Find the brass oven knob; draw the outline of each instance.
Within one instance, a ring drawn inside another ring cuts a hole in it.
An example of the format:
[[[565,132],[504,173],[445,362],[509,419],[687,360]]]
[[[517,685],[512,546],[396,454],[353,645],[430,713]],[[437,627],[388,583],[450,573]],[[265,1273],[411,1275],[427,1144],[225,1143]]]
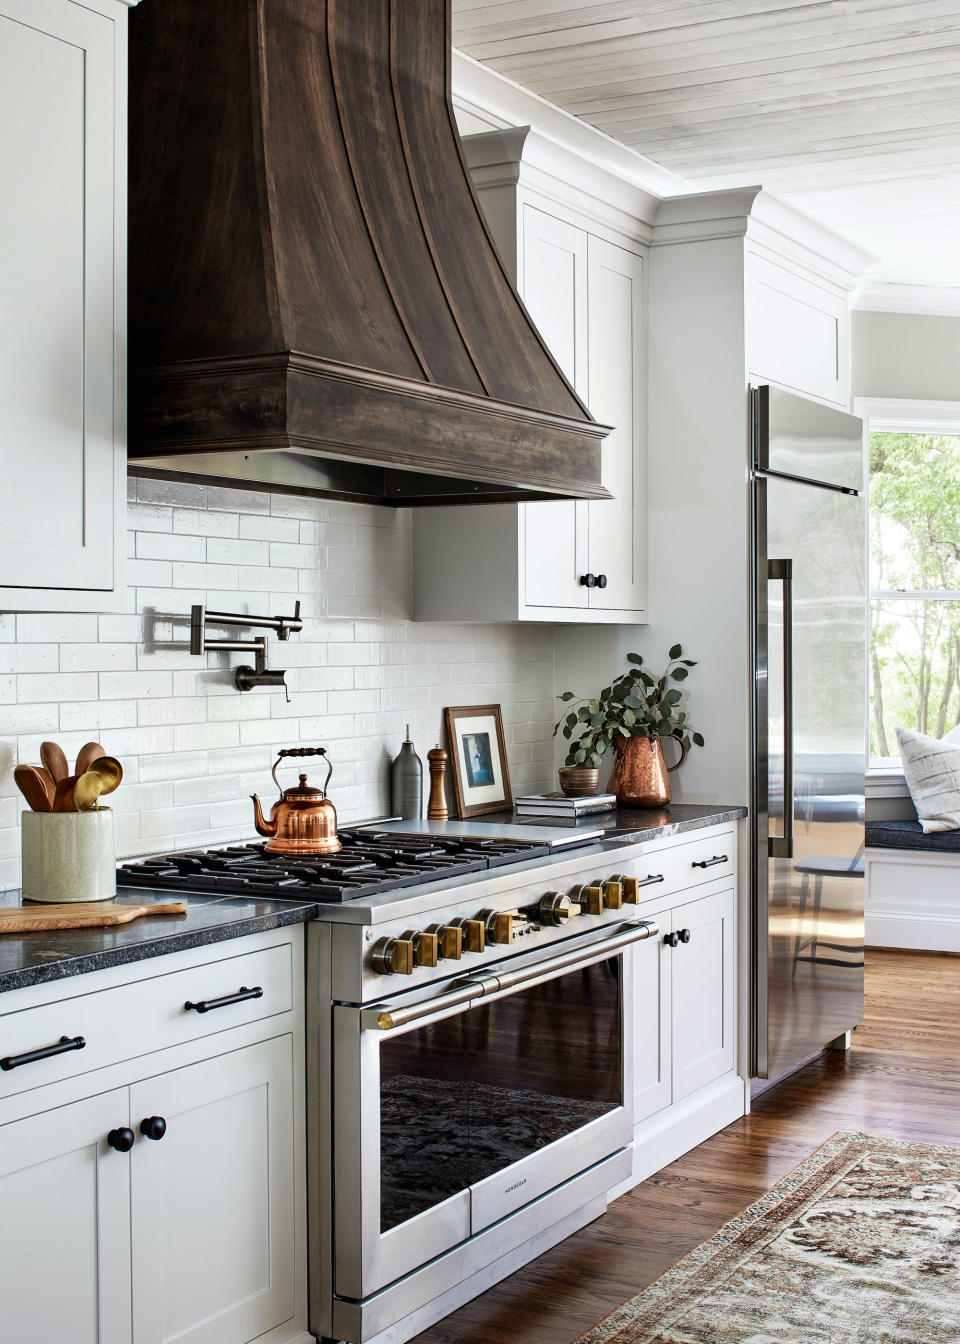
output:
[[[581,885],[574,888],[570,893],[571,899],[579,908],[580,914],[598,915],[602,914],[604,909],[603,889],[598,885]]]
[[[438,954],[441,959],[459,960],[462,956],[463,946],[463,929],[456,924],[446,925],[435,923],[427,926],[427,932],[436,936],[438,940]]]
[[[436,967],[439,959],[438,938],[436,934],[428,931],[420,932],[409,930],[404,933],[403,940],[412,942],[414,963],[419,966]]]
[[[488,940],[494,944],[508,944],[513,941],[514,933],[514,912],[501,912],[488,909],[479,912],[478,919],[483,920]]]
[[[624,904],[639,904],[639,880],[635,877],[629,877],[623,874],[615,874],[612,880],[619,883],[622,889],[623,897]]]
[[[604,904],[606,908],[616,910],[621,908],[623,903],[623,888],[621,882],[615,879],[611,879],[603,882],[603,894]]]
[[[462,935],[462,945],[467,951],[481,953],[485,950],[486,936],[485,926],[482,920],[463,917],[457,917],[451,922],[453,927],[459,929]]]
[[[538,916],[541,923],[548,926],[559,926],[567,922],[573,914],[579,914],[579,907],[575,907],[568,896],[556,891],[548,891],[540,900],[538,907]]]
[[[383,974],[412,974],[414,967],[414,943],[408,938],[382,938],[375,944],[371,954],[373,968]]]

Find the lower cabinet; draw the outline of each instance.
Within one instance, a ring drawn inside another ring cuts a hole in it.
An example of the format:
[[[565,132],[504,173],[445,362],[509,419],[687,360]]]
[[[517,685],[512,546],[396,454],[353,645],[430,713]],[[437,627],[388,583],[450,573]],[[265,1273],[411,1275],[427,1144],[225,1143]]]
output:
[[[634,1118],[637,1124],[734,1069],[734,892],[732,886],[674,906],[649,912],[660,926],[660,936],[637,945]]]
[[[138,1139],[131,1153],[133,1256],[133,1337],[136,1344],[232,1344],[253,1339],[292,1317],[295,1311],[293,1096],[292,1036],[272,1039],[137,1083],[130,1090],[131,1122]],[[165,1123],[162,1139],[146,1139],[155,1116]]]
[[[27,1344],[69,1339],[70,1344],[245,1344],[295,1316],[295,1180],[293,1036],[286,1035],[254,1044],[0,1127],[0,1270],[5,1338]]]
[[[14,1344],[51,1344],[60,1340],[76,1344],[130,1344],[131,1294],[130,1219],[131,1160],[107,1146],[106,1133],[128,1124],[129,1090],[123,1087],[0,1126],[0,1336]]]

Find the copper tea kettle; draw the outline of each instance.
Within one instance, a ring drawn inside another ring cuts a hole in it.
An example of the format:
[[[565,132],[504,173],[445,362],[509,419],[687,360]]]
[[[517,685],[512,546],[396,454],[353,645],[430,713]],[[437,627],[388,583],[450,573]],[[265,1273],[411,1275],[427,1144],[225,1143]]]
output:
[[[259,834],[268,837],[265,849],[268,853],[295,856],[337,853],[342,847],[337,835],[336,808],[326,795],[332,772],[332,764],[327,756],[328,771],[323,789],[307,786],[307,774],[300,774],[298,786],[281,791],[279,800],[271,810],[269,821],[265,820],[258,795],[252,795],[255,828]],[[272,777],[279,790],[276,772],[282,760],[289,757],[326,756],[325,747],[281,749],[272,770]]]

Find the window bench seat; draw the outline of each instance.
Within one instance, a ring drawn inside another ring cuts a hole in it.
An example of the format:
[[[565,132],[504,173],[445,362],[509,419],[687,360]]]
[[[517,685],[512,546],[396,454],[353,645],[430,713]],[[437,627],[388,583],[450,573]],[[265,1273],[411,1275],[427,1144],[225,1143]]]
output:
[[[866,823],[866,944],[872,946],[960,953],[960,830],[924,834],[917,820],[885,820]]]

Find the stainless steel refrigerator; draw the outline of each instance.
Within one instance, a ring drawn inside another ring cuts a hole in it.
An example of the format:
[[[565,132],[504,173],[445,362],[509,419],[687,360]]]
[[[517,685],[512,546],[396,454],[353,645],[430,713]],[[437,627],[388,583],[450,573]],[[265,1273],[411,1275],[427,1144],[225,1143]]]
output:
[[[862,423],[858,418],[764,385],[751,390],[753,434],[752,508],[753,512],[754,769],[753,792],[753,1074],[773,1079],[841,1038],[862,1020],[864,947],[864,778],[866,759],[866,553]]]

